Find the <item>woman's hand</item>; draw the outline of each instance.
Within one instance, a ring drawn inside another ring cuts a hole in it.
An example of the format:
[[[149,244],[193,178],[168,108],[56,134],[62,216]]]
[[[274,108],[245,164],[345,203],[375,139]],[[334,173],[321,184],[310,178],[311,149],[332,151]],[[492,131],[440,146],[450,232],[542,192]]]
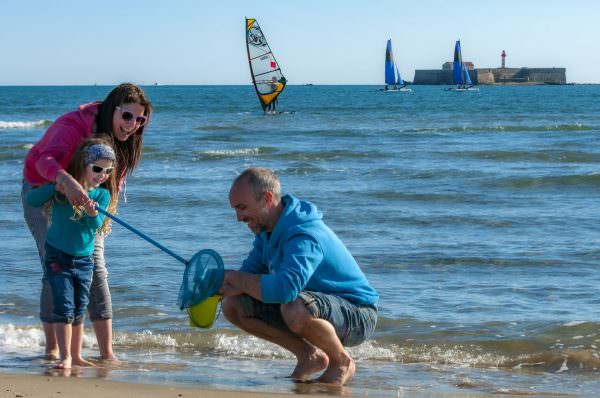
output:
[[[83,205],[86,211],[86,214],[91,217],[95,217],[98,215],[98,211],[96,210],[97,202],[94,201],[90,199],[88,199]]]
[[[55,182],[55,187],[56,191],[60,192],[58,193],[64,194],[64,186],[61,184],[57,182],[56,184]]]
[[[72,206],[76,206],[85,205],[90,200],[88,195],[84,188],[68,173],[64,172],[57,175],[56,180],[57,190],[65,195]]]

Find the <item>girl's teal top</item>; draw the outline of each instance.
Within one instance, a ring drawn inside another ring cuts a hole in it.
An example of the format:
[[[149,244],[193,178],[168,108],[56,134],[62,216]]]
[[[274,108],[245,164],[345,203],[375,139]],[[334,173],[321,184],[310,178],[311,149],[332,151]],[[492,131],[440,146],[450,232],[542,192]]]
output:
[[[90,217],[84,212],[83,216],[77,220],[72,220],[71,218],[74,212],[72,207],[64,195],[56,191],[55,184],[47,184],[31,190],[27,196],[27,203],[31,206],[36,207],[40,207],[49,200],[53,200],[52,221],[47,235],[46,242],[56,248],[74,256],[87,256],[93,254],[94,244],[94,239],[96,231],[103,224],[105,216],[100,213],[94,217]],[[104,188],[96,188],[87,192],[89,197],[96,202],[100,208],[106,209],[110,202],[110,194],[108,190]]]

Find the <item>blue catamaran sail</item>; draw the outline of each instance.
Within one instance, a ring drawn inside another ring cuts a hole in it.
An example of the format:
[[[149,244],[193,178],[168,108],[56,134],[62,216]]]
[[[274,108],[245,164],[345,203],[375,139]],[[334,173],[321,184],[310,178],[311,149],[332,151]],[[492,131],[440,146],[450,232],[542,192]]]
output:
[[[406,84],[401,77],[399,70],[395,62],[393,54],[391,39],[388,39],[386,47],[385,64],[385,90],[400,91],[412,91],[409,89],[405,88]]]
[[[396,65],[396,80],[398,85],[404,86],[405,84],[405,83],[401,77],[399,70]]]
[[[464,79],[464,84],[467,86],[472,86],[473,84],[470,77],[468,70],[465,64],[464,63],[462,67]]]
[[[463,66],[461,50],[460,40],[457,40],[455,46],[454,52],[453,71],[453,83],[456,85],[463,85],[463,74],[462,72]]]
[[[388,85],[392,85],[392,86],[397,84],[396,76],[395,63],[393,57],[393,53],[391,40],[390,38],[387,42],[385,58],[385,84]]]
[[[467,90],[478,90],[474,87],[467,68],[465,63],[463,63],[462,57],[460,40],[457,40],[455,46],[454,52],[453,69],[453,83],[457,86],[451,90],[458,90],[462,91]]]

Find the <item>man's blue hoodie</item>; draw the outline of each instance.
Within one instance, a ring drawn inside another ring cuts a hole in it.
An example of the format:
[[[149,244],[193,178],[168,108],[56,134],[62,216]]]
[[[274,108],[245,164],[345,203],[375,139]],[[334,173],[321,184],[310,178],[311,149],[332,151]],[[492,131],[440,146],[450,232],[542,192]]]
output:
[[[315,291],[340,296],[356,304],[376,305],[379,296],[370,285],[353,257],[342,242],[331,229],[326,226],[322,220],[322,215],[312,203],[305,201],[300,201],[292,195],[282,197],[284,209],[270,236],[264,230],[256,235],[251,252],[239,271],[262,275],[260,279],[262,300],[266,303],[288,303],[294,301],[301,291]]]

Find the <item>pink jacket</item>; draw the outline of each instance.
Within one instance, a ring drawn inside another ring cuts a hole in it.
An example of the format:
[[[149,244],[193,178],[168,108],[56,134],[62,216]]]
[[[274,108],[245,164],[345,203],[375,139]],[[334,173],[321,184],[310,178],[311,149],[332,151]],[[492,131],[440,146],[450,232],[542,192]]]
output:
[[[63,115],[53,122],[41,139],[29,151],[25,158],[24,165],[24,179],[34,186],[39,186],[50,182],[54,182],[59,171],[66,169],[75,152],[83,140],[92,136],[94,125],[100,102],[94,102],[89,104],[81,105],[78,110]]]

